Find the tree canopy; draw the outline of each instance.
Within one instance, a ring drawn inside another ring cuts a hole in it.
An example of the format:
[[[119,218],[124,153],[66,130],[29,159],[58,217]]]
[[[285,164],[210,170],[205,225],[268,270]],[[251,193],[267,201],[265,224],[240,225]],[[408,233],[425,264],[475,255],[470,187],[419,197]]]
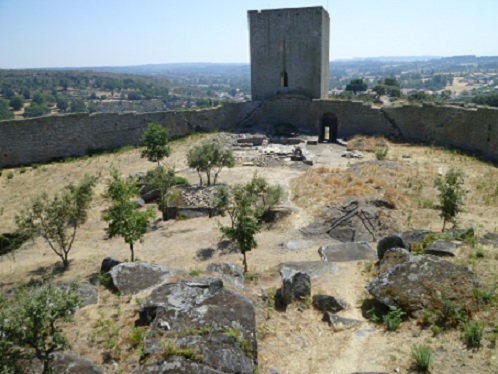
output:
[[[157,162],[159,164],[161,160],[170,155],[170,148],[168,144],[169,140],[169,135],[167,129],[162,127],[155,123],[149,123],[147,128],[144,132],[140,140],[140,146],[145,147],[145,148],[141,153],[141,157],[153,162]]]
[[[218,142],[206,141],[190,149],[187,155],[187,160],[189,167],[193,168],[197,171],[200,180],[200,184],[203,184],[202,173],[206,173],[207,185],[211,185],[211,177],[213,177],[213,183],[216,184],[218,176],[221,171],[224,167],[232,168],[235,164],[235,160],[232,150],[223,148]]]
[[[345,90],[354,92],[355,95],[359,92],[367,91],[368,87],[368,86],[366,82],[365,83],[363,79],[354,79],[350,81],[350,83],[346,86]]]
[[[102,217],[108,224],[106,231],[109,237],[121,236],[129,246],[131,254],[131,261],[134,262],[134,243],[137,241],[142,241],[144,236],[148,229],[148,222],[156,216],[150,208],[145,211],[139,211],[137,204],[133,199],[138,193],[138,189],[133,180],[125,180],[120,177],[117,170],[113,170],[111,175],[112,179],[105,192],[104,197],[110,200],[111,206],[103,211]]]
[[[52,250],[63,262],[64,269],[68,269],[69,265],[69,261],[68,256],[73,244],[78,230],[81,225],[86,222],[96,180],[95,178],[87,175],[76,185],[70,184],[52,198],[46,192],[37,197],[17,215],[15,219],[20,233],[32,238],[40,236],[46,240]]]

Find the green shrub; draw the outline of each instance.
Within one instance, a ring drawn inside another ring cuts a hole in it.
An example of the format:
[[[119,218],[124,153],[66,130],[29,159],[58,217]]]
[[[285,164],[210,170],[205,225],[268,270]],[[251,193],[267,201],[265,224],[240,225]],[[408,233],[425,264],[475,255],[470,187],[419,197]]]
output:
[[[427,372],[429,367],[432,360],[432,350],[429,346],[421,345],[414,345],[411,349],[411,357],[415,362],[415,364],[418,370],[423,372]]]
[[[24,174],[27,170],[26,167],[21,167],[19,170],[20,174]]]
[[[485,256],[485,251],[483,247],[481,246],[479,246],[476,248],[475,255],[478,258],[484,258]]]
[[[174,184],[177,185],[189,185],[189,181],[185,178],[180,176],[175,176],[174,179]]]
[[[7,174],[7,179],[12,179],[14,177],[14,173],[13,171],[9,171]]]
[[[145,335],[145,334],[144,330],[137,327],[132,327],[132,330],[129,336],[129,340],[131,344],[135,347],[136,347],[142,343],[144,339]]]
[[[431,328],[431,330],[434,336],[435,336],[439,335],[442,331],[441,327],[437,326],[439,325],[433,324]]]
[[[476,321],[470,321],[472,322],[465,323],[463,327],[464,329],[464,334],[463,338],[467,348],[478,349],[480,348],[480,344],[483,336],[484,328],[484,324]]]
[[[388,152],[388,148],[387,146],[385,147],[378,147],[375,152],[376,159],[379,160],[385,160],[387,156]]]
[[[387,330],[390,331],[396,331],[399,327],[402,321],[402,317],[406,314],[399,308],[394,306],[390,306],[390,310],[389,313],[388,313],[383,316],[383,320]]]

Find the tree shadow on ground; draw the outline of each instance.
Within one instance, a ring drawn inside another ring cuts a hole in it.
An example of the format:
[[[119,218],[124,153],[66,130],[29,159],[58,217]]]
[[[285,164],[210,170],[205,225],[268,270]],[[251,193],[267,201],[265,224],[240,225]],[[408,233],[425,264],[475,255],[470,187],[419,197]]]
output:
[[[219,256],[222,256],[235,253],[240,253],[235,243],[228,240],[222,240],[217,244],[216,249],[210,247],[204,248],[199,249],[196,254],[197,259],[204,261],[211,259],[217,251],[219,254]]]
[[[29,272],[29,274],[33,277],[38,277],[41,281],[50,279],[54,276],[63,274],[66,270],[61,262],[57,262],[57,263],[50,265],[45,266],[41,266],[36,269]],[[72,260],[69,260],[69,269],[72,262]]]

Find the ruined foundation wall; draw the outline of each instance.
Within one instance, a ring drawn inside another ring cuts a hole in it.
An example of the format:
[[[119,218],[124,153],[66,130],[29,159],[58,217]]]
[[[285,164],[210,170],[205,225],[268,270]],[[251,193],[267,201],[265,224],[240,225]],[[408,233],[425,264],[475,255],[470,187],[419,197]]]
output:
[[[492,161],[498,162],[498,110],[485,108],[469,109],[428,105],[418,106],[414,105],[390,108],[376,109],[358,102],[327,100],[310,100],[297,96],[282,96],[262,103],[258,101],[229,105],[220,108],[183,112],[76,114],[0,122],[0,167],[24,165],[47,162],[59,158],[83,155],[91,151],[110,150],[127,145],[137,145],[142,133],[149,122],[154,122],[168,129],[173,137],[186,135],[196,131],[231,130],[235,128],[249,129],[255,125],[270,132],[274,125],[289,124],[313,134],[318,134],[325,114],[332,113],[337,117],[339,137],[348,137],[356,134],[375,135],[384,135],[408,141],[454,147],[475,154]]]

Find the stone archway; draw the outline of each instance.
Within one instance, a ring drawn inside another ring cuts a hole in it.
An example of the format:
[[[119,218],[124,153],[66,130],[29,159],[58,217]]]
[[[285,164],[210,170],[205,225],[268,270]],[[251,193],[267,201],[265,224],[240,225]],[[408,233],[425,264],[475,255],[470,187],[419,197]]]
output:
[[[337,141],[338,131],[338,121],[337,116],[333,113],[328,112],[324,114],[322,118],[319,138],[319,142],[325,142],[332,143]]]

